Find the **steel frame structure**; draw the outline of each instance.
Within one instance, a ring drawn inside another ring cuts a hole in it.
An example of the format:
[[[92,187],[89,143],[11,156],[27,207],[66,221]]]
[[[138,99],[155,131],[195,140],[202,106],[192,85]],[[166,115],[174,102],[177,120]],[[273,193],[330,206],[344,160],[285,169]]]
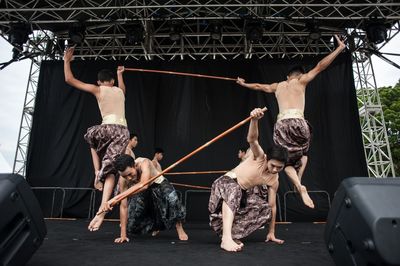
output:
[[[374,80],[373,70],[370,61],[370,50],[379,50],[386,42],[377,46],[368,41],[365,30],[369,21],[379,21],[391,28],[388,32],[387,42],[400,31],[400,2],[395,0],[337,0],[333,2],[326,0],[210,0],[205,1],[195,0],[93,0],[83,1],[73,0],[58,2],[54,0],[2,0],[0,4],[0,35],[8,40],[12,24],[24,22],[29,24],[33,33],[24,47],[19,47],[22,56],[29,57],[33,60],[27,91],[14,167],[14,172],[25,174],[26,155],[37,84],[37,75],[42,59],[60,60],[62,56],[63,47],[70,38],[69,29],[74,22],[84,24],[86,28],[84,41],[76,47],[75,57],[81,60],[171,60],[188,59],[192,60],[250,58],[291,58],[329,53],[334,47],[332,35],[337,33],[346,36],[349,48],[353,53],[355,76],[358,97],[361,105],[360,118],[369,172],[371,176],[381,177],[394,175],[390,151],[383,147],[388,147],[387,136],[379,98]],[[141,24],[144,30],[143,41],[138,43],[129,43],[126,38],[126,29],[131,23]],[[253,41],[246,33],[247,29],[255,24],[261,25],[263,31],[261,41]],[[221,38],[213,40],[210,35],[210,25],[216,22],[223,26]],[[170,39],[171,23],[181,24],[180,40],[174,41]],[[317,41],[309,38],[310,24],[317,27],[321,37]],[[375,107],[373,114],[367,110],[371,110],[371,105]]]
[[[364,46],[352,52],[353,58],[353,68],[359,111],[360,122],[365,154],[369,176],[378,178],[395,177],[395,172],[390,149],[385,121],[378,89],[376,83],[374,71],[371,59],[371,55],[368,51],[369,47]]]

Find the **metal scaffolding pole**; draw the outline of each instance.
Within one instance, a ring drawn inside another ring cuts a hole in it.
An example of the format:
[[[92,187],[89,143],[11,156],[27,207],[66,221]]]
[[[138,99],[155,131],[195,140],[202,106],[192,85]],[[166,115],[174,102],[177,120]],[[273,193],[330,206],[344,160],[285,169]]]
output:
[[[32,60],[25,96],[24,105],[21,120],[16,151],[15,156],[13,168],[13,173],[19,174],[25,177],[26,171],[27,155],[30,136],[35,102],[40,67],[39,63]]]
[[[394,167],[391,154],[383,112],[378,89],[376,83],[374,72],[370,55],[362,51],[355,51],[353,54],[353,66],[358,103],[359,103],[359,112],[362,135],[367,166],[369,176],[378,178],[393,177],[395,176]]]
[[[32,125],[33,116],[35,108],[35,101],[39,78],[41,61],[47,59],[57,59],[57,57],[51,56],[45,53],[47,47],[52,47],[54,48],[57,41],[51,33],[46,31],[34,31],[32,35],[31,39],[26,47],[26,56],[31,59],[31,65],[26,90],[22,115],[20,125],[18,139],[14,161],[13,169],[13,173],[19,174],[25,177],[26,175],[26,169],[28,153],[28,149]]]

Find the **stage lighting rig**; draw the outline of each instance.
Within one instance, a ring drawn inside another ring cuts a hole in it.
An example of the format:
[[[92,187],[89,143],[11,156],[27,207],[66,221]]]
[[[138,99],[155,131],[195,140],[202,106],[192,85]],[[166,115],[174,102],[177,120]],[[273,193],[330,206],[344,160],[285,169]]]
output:
[[[369,21],[368,20],[366,27],[366,31],[368,40],[373,43],[375,44],[379,44],[387,40],[387,30],[388,28],[383,21],[373,19]]]
[[[320,39],[321,37],[321,33],[318,25],[316,21],[313,20],[306,23],[306,27],[309,32],[309,36],[308,36],[310,40],[316,41]]]
[[[214,21],[209,24],[210,38],[213,40],[221,40],[222,34],[222,24]]]
[[[254,20],[256,21],[246,21],[245,31],[247,40],[248,40],[253,43],[258,42],[259,42],[262,40],[264,29],[262,24],[261,21]]]
[[[141,23],[139,22],[133,22],[135,23],[130,23],[126,24],[125,28],[126,32],[126,39],[129,44],[138,44],[143,42],[144,38],[144,29]]]
[[[80,44],[84,41],[85,37],[86,26],[85,26],[83,22],[76,22],[72,24],[69,29],[69,37],[73,44]]]
[[[29,38],[29,34],[31,34],[32,33],[30,25],[26,23],[20,22],[22,23],[14,23],[10,25],[10,29],[8,35],[8,41],[14,46],[12,52],[13,50],[13,59],[16,59],[21,56],[22,51],[23,49],[23,45],[27,42]]]
[[[170,22],[170,32],[169,34],[171,41],[179,41],[181,37],[182,29],[182,23],[178,21],[174,20]]]

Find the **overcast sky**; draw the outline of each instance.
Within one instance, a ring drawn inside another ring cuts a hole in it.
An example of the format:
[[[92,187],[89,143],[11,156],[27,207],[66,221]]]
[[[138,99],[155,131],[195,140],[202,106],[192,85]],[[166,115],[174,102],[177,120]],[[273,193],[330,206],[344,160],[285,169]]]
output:
[[[2,161],[2,154],[6,160],[0,163],[0,172],[11,172],[14,160],[23,106],[30,66],[30,60],[22,60],[24,61],[14,63],[8,66],[4,69],[0,71],[1,96],[0,97],[0,161]],[[373,59],[373,64],[378,87],[385,86],[393,86],[400,80],[400,70],[389,64],[374,56]],[[0,62],[5,62],[10,60],[12,56],[11,47],[4,39],[0,38]],[[380,51],[388,53],[400,53],[400,33],[394,38]],[[400,56],[386,56],[390,59],[400,65]]]

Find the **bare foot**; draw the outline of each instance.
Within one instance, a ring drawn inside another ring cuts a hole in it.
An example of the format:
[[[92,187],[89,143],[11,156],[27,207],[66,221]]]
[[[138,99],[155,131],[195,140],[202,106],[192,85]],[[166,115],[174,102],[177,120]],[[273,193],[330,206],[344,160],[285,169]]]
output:
[[[232,240],[237,244],[242,247],[244,246],[244,243],[237,239]]]
[[[302,185],[300,189],[300,194],[304,204],[308,207],[310,208],[314,208],[314,204],[311,198],[310,198],[308,193],[306,187]]]
[[[188,240],[188,236],[183,229],[183,228],[181,229],[177,229],[178,236],[179,240],[183,241],[187,241]]]
[[[156,230],[158,231],[153,231],[152,234],[153,237],[158,235],[160,231]]]
[[[96,175],[94,182],[94,186],[97,190],[102,191],[103,189],[103,184],[97,177]]]
[[[236,243],[231,239],[226,239],[222,238],[221,244],[220,247],[225,250],[231,252],[236,252],[241,251],[242,247],[242,246]]]
[[[100,227],[104,219],[105,215],[105,213],[100,213],[102,214],[97,214],[91,221],[88,227],[88,230],[93,232],[99,230]]]
[[[188,236],[184,230],[181,222],[177,222],[176,224],[176,228],[178,235],[179,240],[183,241],[187,241],[188,240]]]

